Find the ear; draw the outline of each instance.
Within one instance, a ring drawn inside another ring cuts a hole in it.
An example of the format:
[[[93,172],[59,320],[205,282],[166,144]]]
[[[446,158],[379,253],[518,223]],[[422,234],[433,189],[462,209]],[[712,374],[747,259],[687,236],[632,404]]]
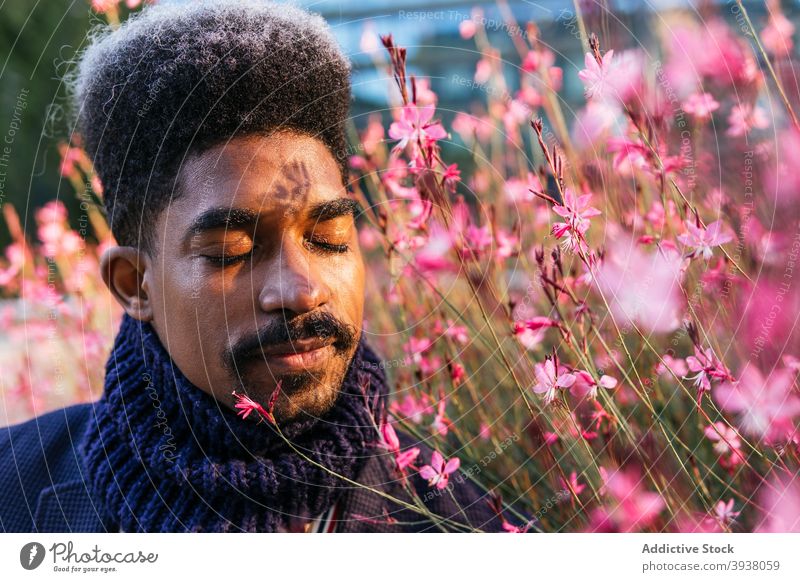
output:
[[[146,254],[133,247],[124,247],[118,246],[106,249],[100,259],[100,265],[103,281],[128,315],[138,320],[145,321],[151,321],[153,316],[153,307],[146,275],[149,262]]]

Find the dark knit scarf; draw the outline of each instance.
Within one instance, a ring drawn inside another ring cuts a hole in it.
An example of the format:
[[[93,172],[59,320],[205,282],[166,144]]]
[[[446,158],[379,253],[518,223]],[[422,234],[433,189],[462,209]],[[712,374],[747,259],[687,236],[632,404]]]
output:
[[[173,362],[150,325],[125,315],[107,364],[104,395],[94,406],[94,416],[79,448],[93,497],[99,501],[102,520],[127,532],[238,531],[272,531],[290,529],[297,519],[312,519],[329,509],[350,485],[292,451],[269,423],[246,421],[189,382]],[[341,475],[355,480],[377,438],[375,423],[383,408],[388,387],[377,357],[365,342],[363,335],[334,407],[323,418],[287,424],[284,434],[301,453]]]

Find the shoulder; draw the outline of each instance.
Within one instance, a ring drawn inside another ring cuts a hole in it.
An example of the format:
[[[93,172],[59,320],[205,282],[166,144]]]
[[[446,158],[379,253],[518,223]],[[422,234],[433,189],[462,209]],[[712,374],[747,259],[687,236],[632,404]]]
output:
[[[87,403],[74,405],[49,412],[24,422],[0,428],[0,531],[32,531],[40,494],[46,489],[63,482],[82,478],[78,451],[78,444],[92,415],[92,405]]]

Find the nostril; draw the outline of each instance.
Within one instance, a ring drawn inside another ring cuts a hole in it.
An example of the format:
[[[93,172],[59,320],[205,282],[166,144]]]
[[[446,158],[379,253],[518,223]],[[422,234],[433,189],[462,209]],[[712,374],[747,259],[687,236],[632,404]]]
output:
[[[285,236],[283,246],[266,274],[259,301],[264,312],[273,312],[283,310],[297,314],[307,313],[327,304],[332,293],[314,263],[298,242],[292,241],[290,236]]]

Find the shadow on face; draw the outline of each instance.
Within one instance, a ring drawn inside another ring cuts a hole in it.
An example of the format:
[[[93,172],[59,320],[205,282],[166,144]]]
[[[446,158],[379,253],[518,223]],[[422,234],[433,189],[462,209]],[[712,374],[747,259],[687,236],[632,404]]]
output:
[[[336,161],[320,140],[288,132],[270,135],[239,137],[189,158],[179,171],[180,194],[160,216],[154,229],[157,248],[145,274],[154,327],[176,364],[191,382],[233,410],[233,390],[244,392],[265,407],[279,380],[282,392],[274,410],[279,421],[306,415],[319,416],[332,406],[361,334],[364,296],[364,268],[355,225],[356,204],[347,196]]]

